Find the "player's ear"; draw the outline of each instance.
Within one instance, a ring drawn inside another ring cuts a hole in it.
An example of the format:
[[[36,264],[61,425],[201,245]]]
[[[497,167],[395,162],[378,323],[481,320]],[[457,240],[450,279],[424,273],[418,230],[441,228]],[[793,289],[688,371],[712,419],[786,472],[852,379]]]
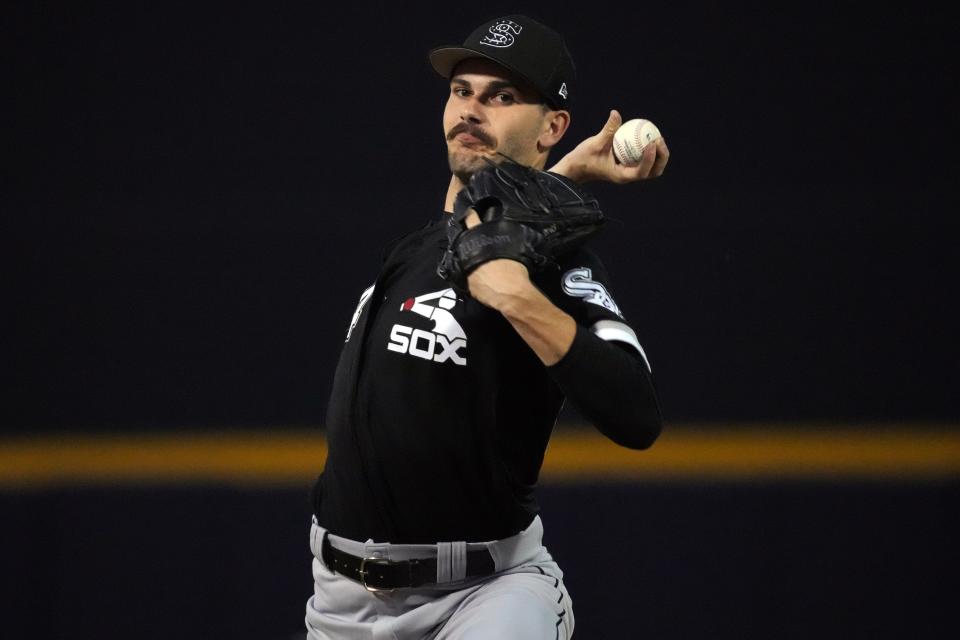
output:
[[[546,110],[540,136],[537,141],[540,152],[547,151],[558,143],[566,132],[570,124],[570,113],[565,110]]]

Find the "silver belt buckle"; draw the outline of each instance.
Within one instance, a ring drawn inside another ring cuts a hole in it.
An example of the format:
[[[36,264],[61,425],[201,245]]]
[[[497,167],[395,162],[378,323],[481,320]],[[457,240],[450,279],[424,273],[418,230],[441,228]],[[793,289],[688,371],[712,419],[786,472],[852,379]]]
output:
[[[367,564],[374,564],[387,565],[391,564],[390,560],[384,558],[374,557],[364,557],[361,561],[359,572],[359,574],[362,586],[369,592],[389,593],[395,591],[395,588],[388,589],[378,588],[367,584],[366,578],[369,573],[366,569]]]

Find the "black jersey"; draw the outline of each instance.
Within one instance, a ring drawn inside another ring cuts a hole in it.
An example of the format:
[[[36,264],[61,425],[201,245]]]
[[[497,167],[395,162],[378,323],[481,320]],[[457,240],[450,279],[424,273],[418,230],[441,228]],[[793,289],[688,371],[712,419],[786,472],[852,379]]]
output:
[[[445,217],[403,238],[389,251],[376,282],[364,292],[351,321],[335,375],[326,418],[328,460],[314,490],[315,512],[321,525],[338,535],[360,540],[401,543],[493,540],[513,535],[528,525],[539,509],[533,494],[547,443],[564,398],[541,361],[500,313],[453,289],[435,271],[446,244]],[[605,285],[606,275],[596,256],[583,249],[556,269],[537,275],[533,282],[559,307],[600,337],[628,342],[643,354],[634,334],[624,322]]]

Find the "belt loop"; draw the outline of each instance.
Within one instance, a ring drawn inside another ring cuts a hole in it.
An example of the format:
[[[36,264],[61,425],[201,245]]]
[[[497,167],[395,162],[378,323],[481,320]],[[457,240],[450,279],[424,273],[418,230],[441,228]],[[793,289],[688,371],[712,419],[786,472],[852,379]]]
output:
[[[341,573],[337,569],[336,564],[331,554],[332,547],[328,538],[328,532],[324,530],[319,544],[320,552],[318,556],[324,566],[330,571],[334,573]]]
[[[322,553],[321,548],[321,530],[315,518],[314,518],[311,524],[310,537],[310,547],[315,557],[320,558]]]
[[[441,542],[437,544],[437,583],[442,584],[447,583],[451,581],[451,566],[452,543]]]
[[[462,580],[466,577],[467,569],[467,543],[463,541],[452,543],[451,566],[451,581],[458,581]]]
[[[467,568],[467,542],[459,541],[457,542],[442,542],[437,544],[437,582],[441,584],[463,580],[466,576]]]

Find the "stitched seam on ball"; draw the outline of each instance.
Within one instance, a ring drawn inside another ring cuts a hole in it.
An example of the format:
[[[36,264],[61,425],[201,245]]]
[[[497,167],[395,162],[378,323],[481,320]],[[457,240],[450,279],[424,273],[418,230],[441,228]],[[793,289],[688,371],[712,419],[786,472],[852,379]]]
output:
[[[621,143],[623,150],[623,154],[626,159],[625,165],[635,165],[639,163],[643,155],[634,153],[636,147],[629,144],[629,137],[624,137],[627,139],[622,139]],[[636,131],[636,127],[634,127],[634,134]],[[637,138],[635,134],[633,138]]]
[[[645,145],[642,138],[642,134],[641,134],[644,124],[645,123],[641,122],[635,128],[636,147],[641,158],[642,156]]]
[[[615,139],[614,142],[618,150],[622,164],[629,166],[630,165],[635,164],[635,159],[628,149],[628,145],[621,139]]]

